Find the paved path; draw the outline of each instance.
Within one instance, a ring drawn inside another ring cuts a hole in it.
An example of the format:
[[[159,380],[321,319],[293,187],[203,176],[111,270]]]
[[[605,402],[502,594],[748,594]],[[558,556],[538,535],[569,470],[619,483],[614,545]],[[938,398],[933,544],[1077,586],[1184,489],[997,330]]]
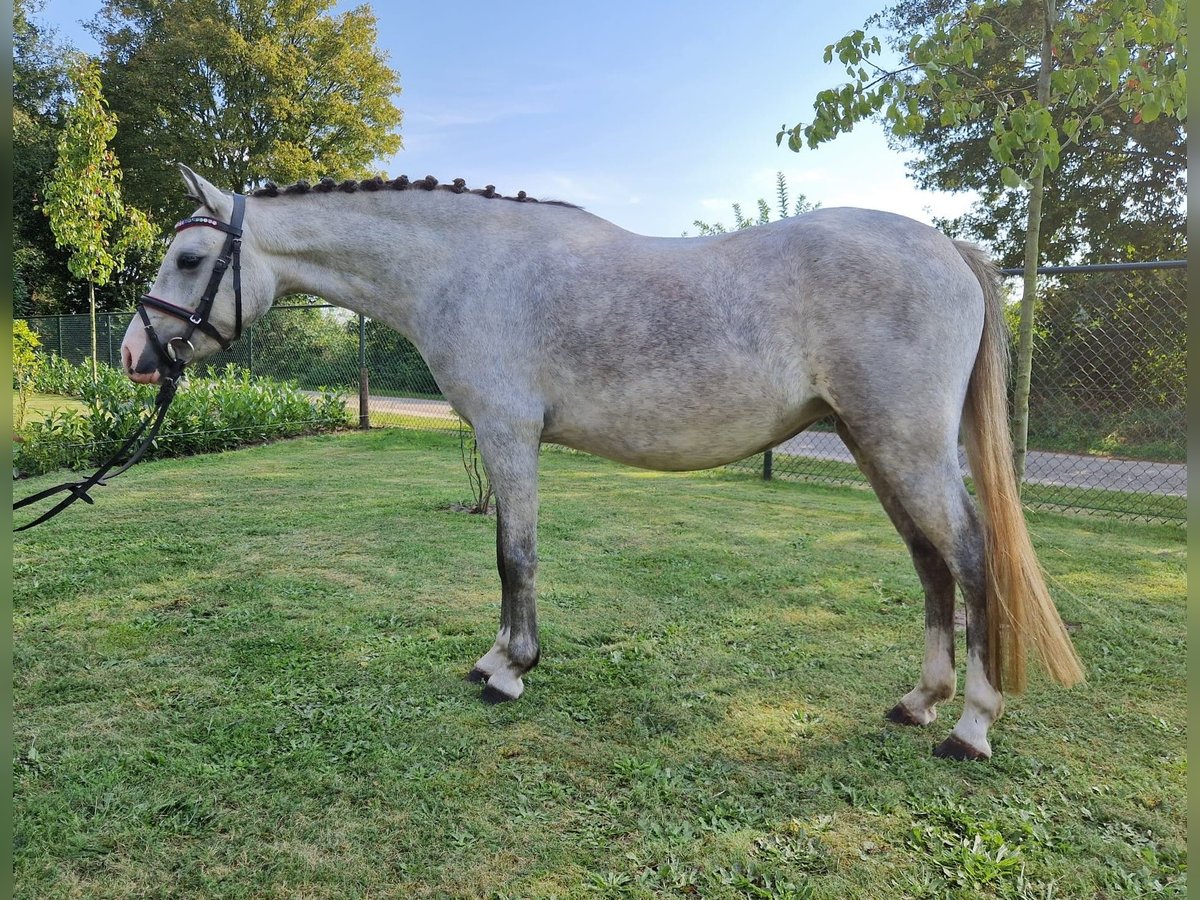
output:
[[[1030,451],[1027,458],[1026,481],[1030,483],[1070,487],[1146,493],[1170,496],[1186,496],[1186,465],[1181,463],[1161,463],[1038,451]],[[836,434],[824,432],[803,432],[775,448],[776,452],[818,459],[853,462],[850,452]],[[440,400],[382,397],[372,396],[370,402],[372,411],[432,418],[457,419],[448,402]],[[357,395],[346,399],[352,411],[357,409]],[[964,454],[960,448],[960,465],[966,474]]]
[[[1161,463],[1029,450],[1026,465],[1026,482],[1047,485],[1149,493],[1171,496],[1186,496],[1186,464]],[[811,458],[853,462],[852,456],[837,434],[822,432],[804,432],[776,447],[776,451]],[[967,471],[964,451],[960,448],[959,461],[965,475]]]

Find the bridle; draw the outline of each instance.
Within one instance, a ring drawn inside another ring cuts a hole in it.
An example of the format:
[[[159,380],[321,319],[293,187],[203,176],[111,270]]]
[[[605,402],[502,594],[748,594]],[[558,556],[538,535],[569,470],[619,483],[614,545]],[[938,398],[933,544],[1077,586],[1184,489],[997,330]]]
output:
[[[198,226],[215,228],[225,233],[226,237],[202,297],[194,311],[146,294],[141,297],[137,310],[146,330],[149,342],[159,357],[161,384],[155,403],[155,409],[101,468],[84,481],[64,483],[24,498],[13,504],[14,511],[60,492],[69,491],[69,495],[40,517],[14,530],[22,531],[48,520],[79,499],[91,504],[95,502],[87,492],[94,486],[123,473],[139,461],[158,433],[175,394],[185,366],[192,360],[195,350],[190,338],[198,330],[212,338],[225,350],[240,337],[242,330],[242,302],[240,268],[240,253],[245,197],[235,193],[230,223],[206,216],[189,217],[175,224],[175,232]],[[211,322],[209,316],[224,274],[232,265],[235,306],[235,329],[232,338],[225,338]],[[163,343],[150,321],[146,306],[186,321],[188,325],[186,332]],[[132,449],[130,456],[122,465],[118,462]],[[118,465],[119,469],[109,476],[109,471]]]
[[[193,358],[195,350],[190,339],[197,330],[212,338],[226,351],[240,337],[242,330],[242,302],[240,260],[245,197],[234,192],[232,213],[229,224],[208,216],[195,216],[183,219],[174,226],[175,233],[194,227],[210,227],[226,233],[225,241],[212,270],[209,281],[196,308],[189,309],[155,297],[148,293],[142,296],[136,311],[144,324],[149,343],[159,356],[160,372],[164,379],[178,379],[185,365]],[[224,274],[232,265],[235,302],[235,329],[232,337],[226,339],[208,318]],[[188,328],[184,335],[171,338],[164,344],[155,330],[146,311],[147,307],[188,322]]]

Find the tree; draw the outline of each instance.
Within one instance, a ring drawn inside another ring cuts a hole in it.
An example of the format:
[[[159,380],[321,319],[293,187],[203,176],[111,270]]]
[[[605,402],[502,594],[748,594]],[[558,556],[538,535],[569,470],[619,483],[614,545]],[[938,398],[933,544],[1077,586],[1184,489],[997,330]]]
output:
[[[800,194],[794,202],[790,202],[789,193],[785,176],[781,171],[776,174],[776,211],[780,219],[802,214],[819,207],[820,203],[814,204],[809,202],[804,194]],[[767,224],[771,219],[771,208],[765,199],[760,198],[757,202],[758,215],[756,219],[750,219],[744,216],[741,205],[737,203],[731,204],[734,215],[734,229],[739,230],[756,225]],[[693,223],[701,236],[727,233],[728,229],[722,223],[706,223],[697,219]]]
[[[933,100],[941,127],[989,121],[990,181],[1028,194],[1024,241],[1024,273],[1018,341],[1015,404],[1015,463],[1019,479],[1023,476],[1026,454],[1033,327],[1042,207],[1047,177],[1058,168],[1063,150],[1106,128],[1106,116],[1123,115],[1131,126],[1153,122],[1163,116],[1186,120],[1186,19],[1178,0],[1103,0],[1059,6],[1056,0],[1038,1],[1040,23],[1035,44],[1020,44],[1009,64],[1018,77],[1000,80],[976,62],[1005,28],[1001,0],[986,0],[935,16],[927,31],[909,38],[905,64],[892,70],[878,64],[883,51],[880,39],[858,29],[825,49],[826,63],[836,54],[852,81],[816,95],[813,123],[782,127],[776,138],[795,151],[827,142],[865,118],[877,118],[898,139],[920,133],[927,127],[921,99]],[[1032,83],[1020,77],[1027,72],[1035,77]]]
[[[75,286],[67,268],[67,253],[57,248],[49,223],[40,207],[46,175],[54,165],[58,136],[61,129],[61,112],[69,85],[64,59],[68,52],[52,31],[38,24],[32,16],[41,8],[34,0],[16,0],[13,9],[13,306],[16,316],[69,309]]]
[[[1117,105],[1101,110],[1104,127],[1088,130],[1062,148],[1058,171],[1044,183],[1040,251],[1043,264],[1174,258],[1185,253],[1185,197],[1186,147],[1181,120],[1164,115],[1152,122],[1137,122]],[[1023,260],[1025,227],[1028,219],[1028,191],[1008,190],[995,176],[989,143],[993,125],[986,117],[943,126],[937,96],[919,96],[919,108],[925,127],[901,139],[889,134],[889,145],[914,152],[905,166],[921,188],[942,191],[976,191],[981,198],[961,217],[937,220],[938,226],[953,236],[973,239],[989,246],[1002,266],[1019,266]],[[1023,55],[1021,48],[1038,45],[1041,32],[1041,3],[1006,3],[995,8],[995,38],[975,53],[974,65],[981,77],[996,83],[1035,82],[1039,57]],[[926,29],[933,15],[966,10],[967,0],[901,0],[866,21],[887,28],[886,45],[903,56],[913,35]]]
[[[399,150],[401,112],[392,101],[400,89],[397,76],[376,46],[376,20],[368,5],[330,16],[334,0],[108,0],[90,27],[101,44],[105,87],[115,114],[138,127],[120,133],[115,146],[131,175],[130,197],[146,208],[173,215],[182,211],[174,162],[184,162],[221,184],[243,191],[269,178],[278,182],[364,176],[375,158]]]
[[[115,155],[108,145],[118,131],[115,117],[106,109],[97,65],[79,57],[70,72],[77,94],[66,116],[66,124],[59,141],[56,165],[46,190],[45,211],[59,246],[72,250],[68,265],[73,276],[88,281],[93,375],[97,366],[95,285],[106,285],[114,272],[122,266],[127,252],[140,248],[147,249],[155,242],[155,231],[141,211],[122,203],[120,191],[121,170]]]

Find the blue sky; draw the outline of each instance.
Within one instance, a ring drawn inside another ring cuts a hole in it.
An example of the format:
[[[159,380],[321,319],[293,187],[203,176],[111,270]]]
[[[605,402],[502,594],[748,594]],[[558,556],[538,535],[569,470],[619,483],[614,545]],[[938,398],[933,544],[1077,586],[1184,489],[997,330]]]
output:
[[[816,91],[842,81],[840,67],[822,64],[822,50],[883,6],[883,0],[824,2],[721,2],[489,3],[448,0],[439,4],[375,3],[380,45],[401,77],[404,150],[379,165],[391,175],[462,177],[473,187],[492,182],[500,191],[573,201],[633,232],[670,236],[693,230],[693,219],[731,223],[733,201],[752,207],[757,198],[773,199],[775,171],[784,171],[791,189],[827,206],[853,205],[891,210],[923,220],[964,211],[972,197],[919,192],[904,173],[903,157],[888,149],[881,130],[869,124],[815,151],[792,152],[774,144],[779,125],[808,119]],[[81,25],[100,9],[98,0],[47,0],[37,20],[58,29],[60,37],[89,52],[97,47]]]

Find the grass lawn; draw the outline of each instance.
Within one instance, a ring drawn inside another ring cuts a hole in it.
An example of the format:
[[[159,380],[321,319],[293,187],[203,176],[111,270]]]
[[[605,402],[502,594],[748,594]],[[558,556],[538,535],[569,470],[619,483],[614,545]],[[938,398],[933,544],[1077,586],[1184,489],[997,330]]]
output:
[[[41,420],[50,412],[56,409],[73,409],[84,413],[88,408],[86,404],[75,398],[54,394],[31,393],[27,404],[25,417],[27,422]],[[13,407],[14,425],[19,399],[18,392],[13,390]]]
[[[1086,685],[1066,692],[1035,676],[992,731],[995,759],[985,764],[950,763],[930,756],[962,707],[956,698],[929,729],[893,727],[881,715],[912,683],[920,667],[922,607],[919,583],[895,533],[868,491],[758,480],[753,474],[660,475],[568,452],[543,454],[540,572],[543,655],[520,701],[489,708],[463,676],[491,644],[499,616],[493,521],[447,510],[468,495],[456,436],[392,430],[308,438],[224,454],[143,464],[56,520],[15,537],[15,895],[22,898],[737,897],[1124,897],[1185,894],[1185,537],[1183,530],[1036,514],[1034,536],[1090,674]],[[18,484],[18,497],[61,479],[51,476]]]

